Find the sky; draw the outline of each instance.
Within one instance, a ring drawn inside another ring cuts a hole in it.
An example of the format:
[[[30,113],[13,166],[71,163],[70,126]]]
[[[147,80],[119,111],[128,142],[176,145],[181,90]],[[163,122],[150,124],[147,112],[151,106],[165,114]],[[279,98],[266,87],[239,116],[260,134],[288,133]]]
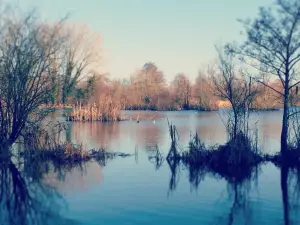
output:
[[[69,21],[84,24],[88,24],[91,29],[102,37],[103,65],[104,70],[110,73],[110,78],[128,78],[138,69],[142,68],[146,62],[154,62],[164,73],[166,78],[169,82],[177,73],[184,72],[192,81],[196,78],[199,70],[216,58],[215,44],[224,44],[228,42],[243,40],[240,32],[244,27],[236,20],[240,18],[244,19],[255,17],[260,6],[267,6],[273,3],[273,0],[149,0],[14,0],[23,10],[37,8],[43,18],[54,20],[61,18],[70,13]]]

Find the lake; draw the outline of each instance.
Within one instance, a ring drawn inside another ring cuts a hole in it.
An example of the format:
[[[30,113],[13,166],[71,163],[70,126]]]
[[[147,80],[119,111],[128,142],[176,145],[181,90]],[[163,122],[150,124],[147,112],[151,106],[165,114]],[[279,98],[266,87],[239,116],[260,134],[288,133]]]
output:
[[[166,155],[170,147],[170,140],[168,130],[168,120],[177,127],[181,148],[187,148],[191,133],[197,132],[206,145],[211,146],[224,143],[227,138],[224,125],[225,118],[222,112],[201,112],[188,111],[184,112],[140,112],[148,120],[137,123],[133,121],[125,121],[117,123],[71,123],[64,137],[77,143],[82,143],[86,149],[105,147],[110,151],[138,154],[131,157],[113,159],[104,163],[92,161],[79,167],[57,169],[47,165],[43,170],[41,182],[33,182],[36,178],[32,175],[27,185],[32,185],[28,192],[40,193],[33,196],[40,203],[38,211],[42,211],[41,218],[49,217],[49,224],[102,224],[106,225],[117,224],[262,224],[300,224],[300,210],[299,206],[300,180],[296,172],[278,168],[268,163],[261,165],[250,178],[238,183],[207,171],[194,171],[182,165],[171,165],[166,161],[158,164],[151,157],[156,146]],[[258,143],[263,152],[274,153],[278,152],[281,126],[281,111],[255,113],[251,117],[251,128],[258,131]],[[9,214],[3,210],[12,210],[7,202],[1,205],[3,218]],[[62,112],[58,111],[52,119],[62,120]],[[127,117],[135,117],[138,112],[125,112]],[[9,192],[4,192],[1,197],[9,199]],[[34,207],[33,203],[27,203],[26,207]],[[8,170],[13,171],[12,165],[7,165]],[[56,198],[60,201],[56,204],[51,201]],[[18,218],[18,211],[14,211],[14,215]],[[23,197],[13,201],[22,201]],[[6,220],[0,219],[0,223]],[[20,174],[26,176],[24,172]]]

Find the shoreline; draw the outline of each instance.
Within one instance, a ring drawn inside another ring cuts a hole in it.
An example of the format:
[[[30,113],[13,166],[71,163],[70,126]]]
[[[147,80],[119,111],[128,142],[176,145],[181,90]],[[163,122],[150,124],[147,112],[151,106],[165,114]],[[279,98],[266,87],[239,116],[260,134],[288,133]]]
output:
[[[152,108],[146,109],[145,108],[137,109],[128,108],[121,110],[124,111],[128,111],[135,112],[133,111],[150,112],[186,112],[190,111],[205,112],[216,112],[220,110],[229,109],[232,107],[220,107],[216,109],[199,109],[195,108],[185,109],[150,109]],[[44,109],[73,109],[77,107],[74,105],[69,105],[61,106],[57,105],[53,106],[44,106],[44,105],[39,108]],[[272,108],[253,108],[249,110],[252,111],[256,111],[260,112],[269,111],[279,111],[283,109],[283,107],[276,107]],[[294,107],[298,107],[300,106],[296,106]]]

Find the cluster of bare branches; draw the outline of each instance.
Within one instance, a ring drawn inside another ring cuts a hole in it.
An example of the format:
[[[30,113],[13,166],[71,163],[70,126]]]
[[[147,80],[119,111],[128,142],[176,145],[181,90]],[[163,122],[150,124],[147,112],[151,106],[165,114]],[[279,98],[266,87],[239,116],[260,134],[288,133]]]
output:
[[[87,34],[86,29],[76,33],[74,28],[66,25],[66,19],[51,23],[45,22],[40,19],[36,12],[23,13],[21,10],[10,8],[10,11],[1,15],[0,22],[0,146],[10,146],[21,136],[26,136],[25,131],[31,127],[35,127],[52,111],[46,108],[41,109],[41,106],[50,102],[55,102],[55,98],[59,97],[64,101],[75,88],[79,80],[89,76],[92,70],[97,72],[97,63],[100,62],[98,56],[99,50],[96,55],[94,43],[98,43],[98,36],[94,35],[91,39],[85,37],[83,34]]]
[[[277,0],[275,4],[270,8],[262,7],[257,18],[253,20],[240,21],[245,25],[246,40],[242,45],[234,44],[227,45],[227,51],[240,59],[240,60],[258,71],[258,75],[254,77],[256,81],[271,89],[280,96],[283,102],[283,118],[281,136],[281,150],[284,154],[288,148],[288,139],[289,121],[292,115],[290,112],[292,90],[296,88],[299,83],[300,47],[300,2],[297,0]],[[280,80],[281,90],[270,86],[262,79],[264,74],[273,76]]]
[[[203,67],[194,81],[189,78],[188,74],[182,73],[178,73],[171,82],[167,83],[163,71],[154,64],[150,62],[145,64],[146,66],[139,70],[128,79],[119,80],[111,79],[104,74],[94,74],[87,79],[79,82],[65,103],[75,105],[78,101],[85,105],[94,103],[98,104],[101,97],[111,97],[116,104],[120,104],[122,109],[137,110],[186,110],[190,109],[195,110],[203,110],[207,111],[216,110],[221,106],[220,102],[228,106],[228,101],[215,95],[215,86],[212,74],[213,65],[209,65],[207,68]],[[253,76],[252,81],[252,85],[256,85],[259,90],[258,97],[254,99],[252,107],[256,109],[272,110],[283,106],[277,93],[263,85],[258,86],[256,81]],[[272,88],[280,90],[278,87],[279,80],[272,80],[264,79],[265,83]],[[298,99],[295,97],[295,103],[297,103]],[[242,82],[240,88],[244,88]]]
[[[218,69],[214,72],[213,76],[213,80],[215,91],[215,93],[219,98],[227,100],[231,106],[231,110],[228,111],[227,131],[229,135],[229,140],[235,140],[240,133],[244,134],[248,134],[249,129],[248,120],[250,111],[253,103],[258,93],[257,87],[251,83],[251,78],[247,79],[242,73],[241,71],[237,72],[232,57],[225,54],[222,49],[217,49],[219,54]]]
[[[1,24],[0,43],[0,137],[0,144],[12,145],[22,133],[25,126],[40,120],[46,115],[45,111],[38,111],[39,106],[43,103],[47,102],[50,97],[52,87],[51,83],[52,79],[56,74],[52,73],[51,68],[51,64],[52,60],[60,50],[64,37],[57,35],[62,26],[61,22],[50,26],[39,22],[33,14],[22,15],[17,18],[6,16]]]
[[[166,81],[164,73],[158,66],[151,62],[148,62],[139,70],[134,73],[129,79],[117,80],[111,80],[104,74],[96,74],[85,81],[79,82],[75,92],[73,92],[73,100],[66,102],[73,104],[80,101],[84,104],[93,103],[98,103],[101,96],[109,96],[117,103],[121,104],[121,109],[138,110],[167,110],[190,109],[199,109],[212,110],[216,109],[216,100],[211,88],[213,83],[208,74],[199,73],[195,83],[190,80],[187,74],[183,73],[178,73],[170,83]]]

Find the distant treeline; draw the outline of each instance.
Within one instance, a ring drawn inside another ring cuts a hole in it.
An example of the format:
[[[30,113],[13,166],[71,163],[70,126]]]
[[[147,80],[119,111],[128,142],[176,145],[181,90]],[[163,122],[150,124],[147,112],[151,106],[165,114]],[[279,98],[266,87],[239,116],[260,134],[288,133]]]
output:
[[[63,86],[55,88],[52,104],[76,104],[80,102],[82,105],[95,103],[98,105],[104,104],[108,100],[119,106],[120,109],[133,110],[193,110],[210,111],[225,107],[230,107],[230,103],[216,94],[216,88],[213,79],[218,72],[210,69],[205,72],[201,71],[193,83],[186,74],[180,73],[175,76],[172,82],[168,83],[165,78],[164,73],[153,63],[146,63],[143,67],[128,79],[118,80],[111,80],[105,75],[94,74],[83,81],[78,82],[72,89],[67,96],[62,95],[63,91]],[[253,108],[267,110],[282,107],[282,102],[279,95],[271,89],[262,84],[256,83],[255,86],[258,92],[253,103]],[[265,81],[270,86],[278,90],[282,89],[281,84],[279,80]],[[296,89],[293,95],[296,96]],[[244,88],[241,84],[240,88]]]
[[[300,150],[300,111],[293,106],[298,105],[298,87],[300,83],[300,0],[277,0],[272,7],[262,7],[256,19],[242,20],[246,39],[243,43],[233,42],[219,48],[215,45],[218,55],[216,62],[201,70],[194,81],[190,80],[188,74],[178,73],[171,82],[167,82],[163,70],[150,61],[146,63],[128,79],[118,80],[111,80],[99,70],[102,60],[99,35],[85,26],[79,26],[63,20],[52,23],[43,20],[31,12],[23,12],[14,7],[0,7],[0,129],[0,146],[10,146],[21,138],[25,140],[36,132],[38,128],[44,126],[43,122],[52,109],[39,110],[45,103],[52,106],[73,104],[77,105],[70,118],[76,121],[117,121],[121,119],[120,113],[122,109],[182,110],[194,109],[203,110],[213,110],[222,107],[232,107],[229,111],[227,132],[233,141],[241,134],[247,137],[249,129],[247,120],[252,109],[269,109],[282,107],[281,153],[288,154],[290,149],[289,139],[294,138],[294,145]],[[8,155],[9,151],[6,147],[2,154]]]

